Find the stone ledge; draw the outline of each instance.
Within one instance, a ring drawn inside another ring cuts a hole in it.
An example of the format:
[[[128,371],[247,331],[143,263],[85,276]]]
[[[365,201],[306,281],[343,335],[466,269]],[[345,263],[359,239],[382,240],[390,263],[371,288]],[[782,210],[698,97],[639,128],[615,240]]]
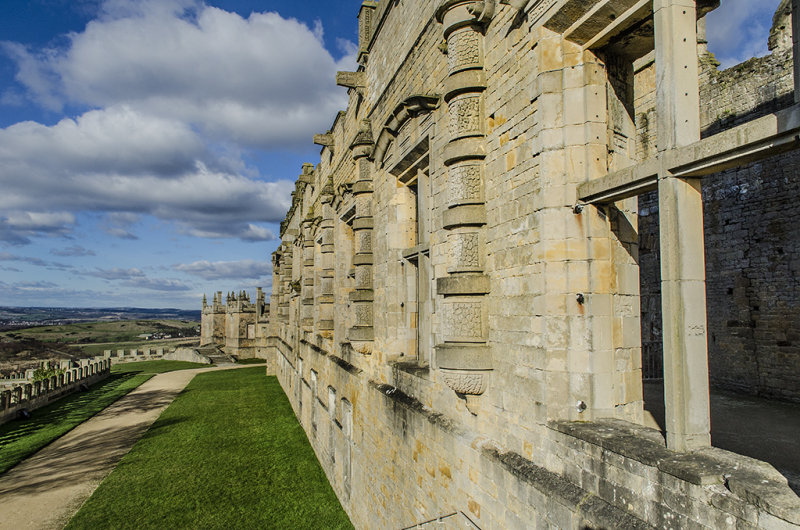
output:
[[[436,357],[436,363],[439,368],[461,370],[492,370],[492,364],[491,352],[487,344],[472,344],[447,343],[435,345]]]
[[[353,266],[362,265],[373,265],[373,255],[370,253],[365,253],[363,254],[356,254],[353,259]]]
[[[355,302],[374,302],[374,291],[371,289],[357,289],[349,293],[349,300]]]
[[[444,84],[445,88],[444,100],[448,102],[457,95],[466,92],[479,92],[485,90],[487,84],[486,79],[486,75],[482,69],[473,69],[460,71],[450,75],[446,79]]]
[[[356,195],[368,193],[373,193],[373,185],[372,181],[366,180],[360,180],[353,183],[352,194]]]
[[[473,226],[486,224],[486,213],[484,205],[462,205],[447,209],[443,212],[442,216],[443,228],[448,229],[460,226]]]
[[[353,327],[348,330],[347,335],[348,340],[353,341],[370,341],[374,340],[374,331],[373,327]]]
[[[490,280],[488,276],[481,274],[464,274],[437,278],[437,293],[443,295],[486,294],[490,292]]]
[[[459,161],[469,159],[484,159],[486,156],[486,141],[482,135],[477,137],[473,137],[459,138],[450,142],[445,146],[443,154],[443,162],[447,167]]]
[[[516,453],[510,452],[501,452],[495,448],[484,446],[481,451],[485,456],[500,463],[504,468],[518,478],[557,502],[576,512],[584,521],[580,528],[608,528],[649,529],[653,527],[631,514],[588,492],[566,479],[537,465]]]
[[[374,228],[374,221],[373,217],[358,217],[353,220],[353,224],[352,229],[355,231],[359,230],[372,229]]]
[[[675,452],[666,448],[663,437],[658,430],[615,419],[602,419],[591,422],[549,421],[548,428],[598,446],[606,450],[634,460],[684,481],[700,486],[723,484],[734,494],[757,507],[789,523],[800,525],[800,498],[789,488],[787,479],[774,469],[770,464],[713,447],[690,453]]]

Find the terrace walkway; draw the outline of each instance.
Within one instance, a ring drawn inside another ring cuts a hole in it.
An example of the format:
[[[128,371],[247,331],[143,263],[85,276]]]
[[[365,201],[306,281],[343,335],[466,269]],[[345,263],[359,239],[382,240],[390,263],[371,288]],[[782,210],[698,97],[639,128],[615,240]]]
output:
[[[158,374],[95,416],[27,459],[0,477],[0,529],[41,529],[62,528],[117,464],[175,398],[198,373],[214,370],[247,367],[231,365],[227,366],[184,370]]]

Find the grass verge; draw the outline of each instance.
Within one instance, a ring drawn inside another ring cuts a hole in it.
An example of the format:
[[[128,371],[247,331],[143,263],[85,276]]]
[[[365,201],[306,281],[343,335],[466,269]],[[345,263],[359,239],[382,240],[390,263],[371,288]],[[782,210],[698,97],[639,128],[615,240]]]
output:
[[[198,368],[208,368],[209,364],[195,363],[183,361],[156,360],[154,361],[142,361],[117,364],[112,366],[111,371],[116,374],[129,373],[157,374],[179,370]]]
[[[32,418],[25,421],[12,421],[0,426],[0,473],[5,472],[28,456],[32,454],[99,412],[150,378],[150,374],[124,373],[126,374],[112,374],[109,378],[95,384],[88,391],[75,393],[61,399],[45,407],[32,411]]]
[[[253,364],[265,364],[266,360],[265,359],[257,358],[249,358],[245,359],[240,359],[236,361],[236,364],[248,365]]]
[[[265,375],[262,367],[198,374],[100,486],[69,523],[67,529],[124,528],[352,528],[324,474],[306,437],[276,379]]]

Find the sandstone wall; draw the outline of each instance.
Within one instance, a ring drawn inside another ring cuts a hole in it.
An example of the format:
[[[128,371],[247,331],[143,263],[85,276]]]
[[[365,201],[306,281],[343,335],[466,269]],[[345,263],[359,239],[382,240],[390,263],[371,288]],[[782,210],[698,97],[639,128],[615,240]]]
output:
[[[643,157],[648,130],[630,111],[628,72],[561,36],[574,21],[541,18],[550,2],[537,2],[526,17],[501,4],[490,23],[478,23],[479,11],[491,3],[449,2],[380,2],[372,13],[373,31],[361,42],[363,75],[348,73],[350,104],[323,137],[320,164],[303,166],[273,259],[273,289],[266,347],[276,355],[275,371],[345,510],[357,528],[401,528],[455,514],[482,528],[742,527],[798,524],[795,496],[770,466],[713,449],[693,454],[668,451],[659,432],[643,427],[637,201],[622,201],[613,208],[575,208],[576,186]],[[586,2],[571,1],[567,16],[584,9]],[[640,80],[650,74],[647,64],[639,64]],[[641,91],[639,104],[645,107],[648,90]]]

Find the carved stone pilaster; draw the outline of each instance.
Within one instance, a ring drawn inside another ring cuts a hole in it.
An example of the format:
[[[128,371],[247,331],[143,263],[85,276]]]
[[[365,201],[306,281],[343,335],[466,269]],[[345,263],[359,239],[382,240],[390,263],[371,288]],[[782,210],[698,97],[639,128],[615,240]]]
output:
[[[351,146],[352,156],[357,168],[357,179],[352,188],[356,207],[353,227],[355,250],[354,262],[355,276],[355,290],[349,294],[355,317],[355,326],[348,330],[348,339],[352,342],[368,342],[373,340],[373,252],[373,213],[372,209],[373,191],[371,155],[374,147],[370,122],[364,120]],[[370,348],[357,348],[356,351],[371,351]]]
[[[447,277],[438,279],[436,284],[446,288],[439,291],[441,312],[439,336],[440,343],[436,345],[436,362],[444,383],[466,401],[468,409],[477,414],[477,397],[486,390],[492,365],[487,344],[486,294],[489,290],[488,279],[484,274],[484,247],[486,216],[484,202],[484,159],[486,155],[485,135],[484,94],[486,84],[484,68],[484,28],[494,14],[495,2],[478,2],[466,0],[442,0],[437,11],[437,19],[442,23],[448,61],[448,76],[444,83],[444,100],[447,104],[450,139],[444,153],[444,163],[447,168],[446,200],[448,208],[443,212],[442,225],[448,232]]]
[[[318,311],[315,326],[319,334],[330,339],[334,324],[334,232],[333,209],[331,205],[333,197],[332,181],[323,190],[323,194],[321,198],[323,212],[319,228],[321,235],[320,256],[321,266],[318,275],[319,284],[315,292],[317,293],[316,306]]]

